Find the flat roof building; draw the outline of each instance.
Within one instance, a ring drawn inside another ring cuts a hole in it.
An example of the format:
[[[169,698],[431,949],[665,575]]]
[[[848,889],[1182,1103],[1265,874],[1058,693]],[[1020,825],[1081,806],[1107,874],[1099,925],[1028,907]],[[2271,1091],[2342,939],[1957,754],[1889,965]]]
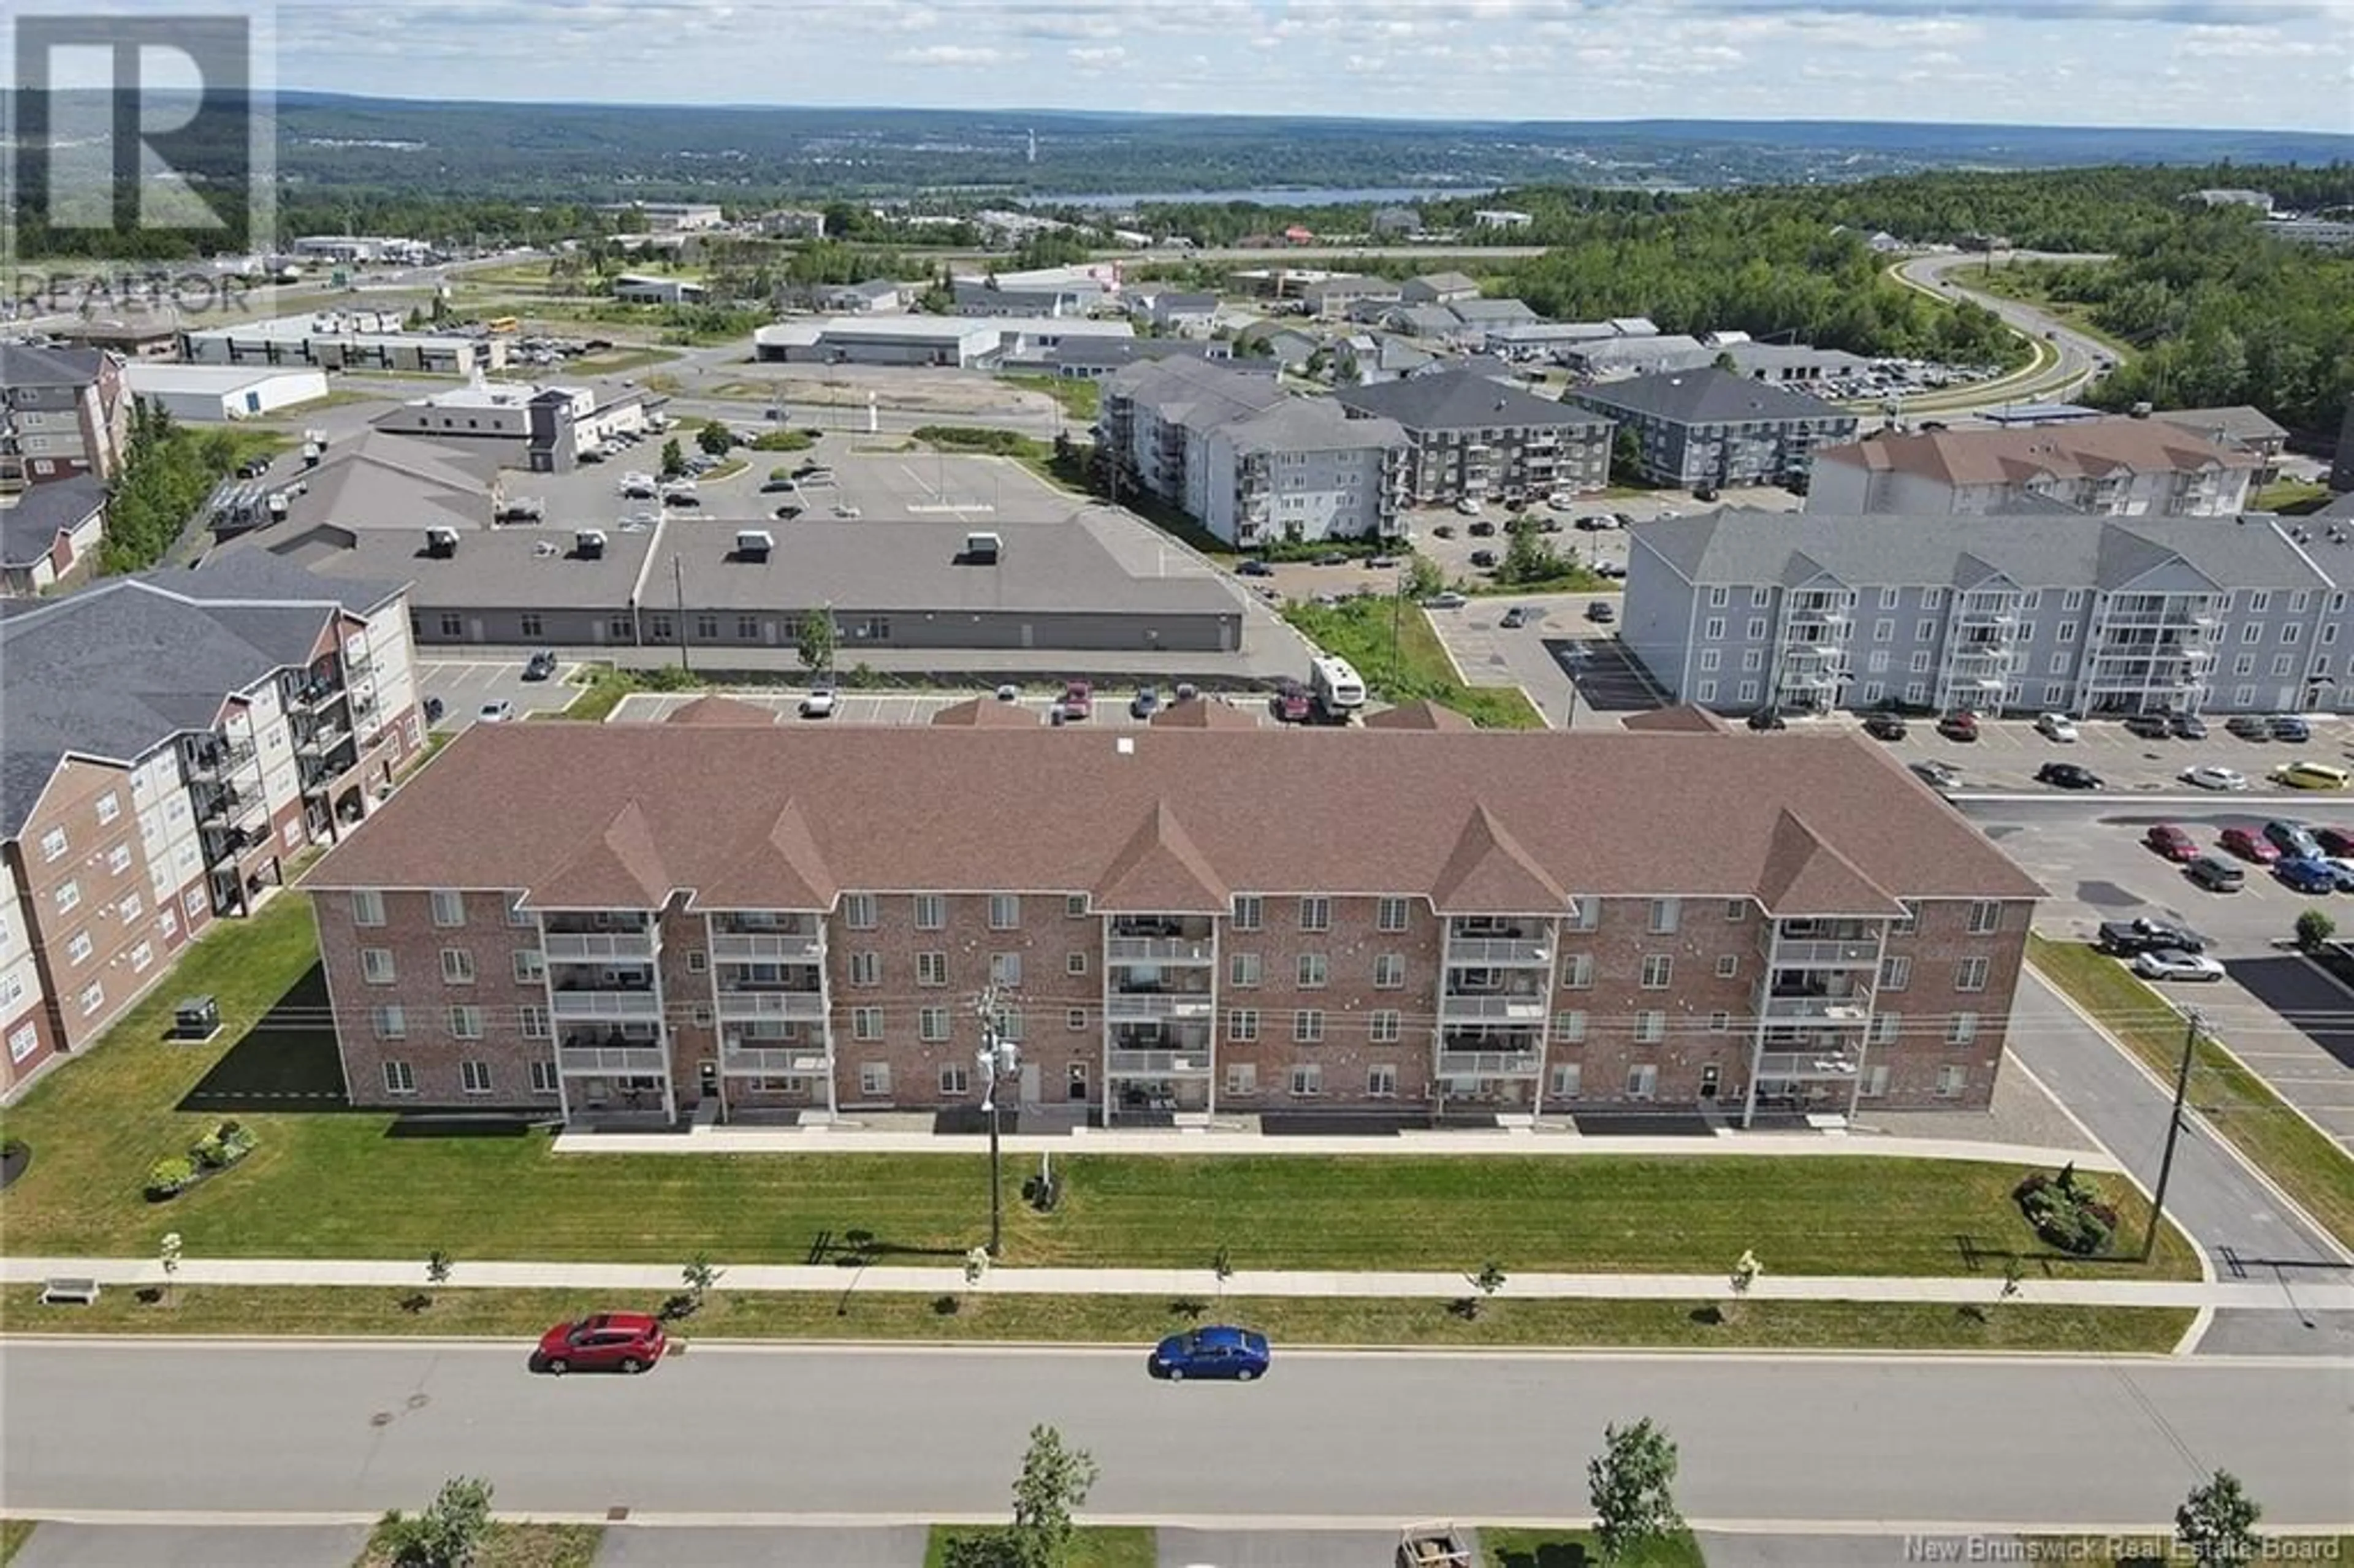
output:
[[[125,367],[125,382],[133,397],[157,406],[175,418],[186,422],[213,423],[266,417],[327,397],[329,390],[324,371],[316,368],[180,365],[134,361]]]
[[[497,334],[408,331],[398,313],[374,311],[328,311],[214,328],[185,330],[180,336],[181,357],[190,364],[313,366],[325,369],[383,370],[456,376],[504,367],[507,339]]]
[[[1002,359],[1041,355],[1066,342],[1083,338],[1128,339],[1134,337],[1133,325],[1123,320],[1099,320],[1084,317],[936,316],[926,314],[790,321],[758,328],[755,334],[756,357],[769,361],[950,366],[963,368],[991,368]]]

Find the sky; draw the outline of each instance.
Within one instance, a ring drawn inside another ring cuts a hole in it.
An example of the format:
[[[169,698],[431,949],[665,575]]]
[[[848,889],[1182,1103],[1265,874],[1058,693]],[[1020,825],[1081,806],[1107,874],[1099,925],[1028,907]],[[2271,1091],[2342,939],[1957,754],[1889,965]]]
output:
[[[516,101],[1096,110],[1510,120],[1812,119],[2285,129],[2354,133],[2354,0],[276,0],[279,86],[385,96]]]

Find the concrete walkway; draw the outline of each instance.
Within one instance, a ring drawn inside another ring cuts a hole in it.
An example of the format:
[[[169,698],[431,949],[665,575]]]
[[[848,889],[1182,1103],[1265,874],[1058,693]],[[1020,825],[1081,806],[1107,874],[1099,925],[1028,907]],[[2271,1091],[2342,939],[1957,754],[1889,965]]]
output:
[[[1459,1272],[1236,1272],[1222,1287],[1211,1271],[1171,1269],[998,1268],[977,1289],[981,1295],[1124,1295],[1214,1301],[1222,1296],[1304,1298],[1377,1297],[1449,1300],[1477,1294]],[[2354,1278],[2335,1275],[2268,1280],[2158,1282],[2093,1279],[2021,1279],[2015,1302],[2029,1305],[2326,1311],[2354,1310]],[[187,1258],[183,1259],[175,1281],[182,1285],[425,1287],[419,1260],[298,1260]],[[1999,1300],[1999,1274],[1949,1277],[1776,1277],[1768,1274],[1753,1285],[1752,1299],[1988,1305]],[[669,1294],[681,1288],[680,1268],[674,1266],[458,1260],[446,1288],[544,1288]],[[724,1267],[721,1291],[965,1293],[961,1267],[744,1266]],[[1496,1295],[1498,1299],[1728,1300],[1731,1293],[1724,1274],[1514,1274]],[[164,1272],[154,1259],[15,1257],[0,1260],[0,1282],[23,1287],[58,1278],[89,1278],[114,1286],[160,1286]]]

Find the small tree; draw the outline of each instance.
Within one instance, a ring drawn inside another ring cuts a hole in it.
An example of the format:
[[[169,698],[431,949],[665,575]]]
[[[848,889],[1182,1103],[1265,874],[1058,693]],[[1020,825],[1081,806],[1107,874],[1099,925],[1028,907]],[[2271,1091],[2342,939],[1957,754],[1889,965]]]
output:
[[[2246,1496],[2240,1481],[2229,1472],[2219,1470],[2190,1492],[2176,1514],[2176,1533],[2179,1542],[2200,1568],[2221,1568],[2254,1561],[2260,1546],[2253,1528],[2261,1517],[2261,1508]]]
[[[681,444],[677,438],[673,437],[665,440],[661,451],[661,473],[663,478],[675,478],[684,473],[686,465]]]
[[[1631,482],[1638,478],[1642,459],[1641,440],[1630,427],[1620,425],[1614,439],[1608,476],[1613,482],[1623,483]]]
[[[429,1290],[445,1286],[451,1278],[454,1263],[446,1252],[436,1249],[429,1254],[425,1265],[425,1271],[429,1292],[426,1299],[428,1305],[430,1301]]]
[[[1508,1276],[1499,1260],[1492,1259],[1486,1260],[1477,1272],[1463,1277],[1479,1294],[1476,1297],[1464,1298],[1457,1307],[1460,1315],[1468,1319],[1476,1319],[1480,1313],[1485,1300],[1494,1296],[1507,1283]]]
[[[2006,1262],[2004,1277],[1999,1289],[1999,1299],[2005,1301],[2012,1300],[2020,1295],[2022,1284],[2023,1271],[2021,1262],[2015,1256]]]
[[[1222,1244],[1216,1250],[1213,1260],[1212,1268],[1216,1280],[1219,1298],[1223,1301],[1223,1291],[1234,1273],[1229,1248]]]
[[[164,1298],[168,1303],[180,1264],[184,1242],[178,1232],[164,1234],[159,1244],[158,1262],[164,1276]]]
[[[432,1504],[415,1517],[406,1517],[397,1510],[387,1513],[378,1527],[375,1544],[398,1568],[465,1568],[474,1561],[489,1532],[492,1487],[486,1480],[460,1477],[444,1483]]]
[[[713,457],[725,457],[736,443],[733,432],[718,419],[710,419],[701,427],[696,435],[696,442],[701,450]]]
[[[1737,1302],[1744,1302],[1757,1279],[1763,1274],[1763,1266],[1753,1251],[1745,1249],[1734,1266],[1728,1279],[1730,1288]]]
[[[963,1264],[964,1282],[968,1292],[977,1288],[982,1284],[989,1271],[991,1262],[986,1246],[975,1246],[966,1254]]]
[[[2317,952],[2331,940],[2337,930],[2336,921],[2327,912],[2318,908],[2308,908],[2298,916],[2295,927],[2295,936],[2297,948],[2307,952]]]
[[[832,670],[836,649],[836,632],[831,606],[825,606],[800,616],[796,646],[799,656],[806,670],[821,673]]]
[[[1011,1536],[1023,1568],[1061,1568],[1068,1557],[1076,1528],[1072,1515],[1084,1505],[1100,1470],[1087,1452],[1066,1446],[1057,1428],[1041,1425],[1033,1429],[1014,1490],[1014,1510]]]
[[[1594,1533],[1605,1562],[1620,1562],[1652,1542],[1673,1536],[1684,1527],[1670,1493],[1679,1468],[1677,1446],[1647,1417],[1629,1427],[1607,1426],[1605,1452],[1588,1463],[1589,1492],[1595,1521]]]
[[[712,1264],[706,1254],[698,1253],[682,1268],[682,1281],[689,1295],[692,1310],[700,1310],[710,1289],[715,1286],[724,1272]]]

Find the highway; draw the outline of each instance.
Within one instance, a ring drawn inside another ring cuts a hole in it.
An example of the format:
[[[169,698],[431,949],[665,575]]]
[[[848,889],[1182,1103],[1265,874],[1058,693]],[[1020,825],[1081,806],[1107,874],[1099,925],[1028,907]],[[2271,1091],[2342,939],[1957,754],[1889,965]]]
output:
[[[2057,353],[2057,361],[2029,376],[2003,377],[1980,387],[1956,389],[1907,401],[1906,413],[1967,412],[2011,404],[2060,399],[2073,395],[2098,374],[2099,363],[2114,356],[2108,347],[2032,306],[1967,287],[1945,275],[1958,268],[1978,264],[1983,258],[1973,252],[1946,252],[1910,259],[1894,269],[1902,281],[1948,302],[1966,300],[1987,308],[2032,343],[2049,343]],[[2008,253],[2012,260],[2073,262],[2108,260],[2104,256],[2018,251]]]
[[[642,1378],[531,1376],[523,1347],[15,1340],[0,1361],[7,1497],[12,1510],[116,1510],[326,1513],[411,1505],[455,1473],[491,1478],[504,1510],[550,1513],[969,1515],[1002,1510],[1028,1427],[1052,1423],[1102,1465],[1091,1509],[1112,1517],[1547,1518],[1585,1511],[1584,1463],[1608,1422],[1654,1416],[1682,1446],[1679,1501],[1694,1520],[2090,1524],[2162,1521],[2203,1472],[2228,1467],[2264,1501],[2267,1526],[2334,1525],[2354,1519],[2353,1368],[2342,1363],[1280,1352],[1271,1377],[1251,1385],[1154,1384],[1136,1351],[697,1346]]]

